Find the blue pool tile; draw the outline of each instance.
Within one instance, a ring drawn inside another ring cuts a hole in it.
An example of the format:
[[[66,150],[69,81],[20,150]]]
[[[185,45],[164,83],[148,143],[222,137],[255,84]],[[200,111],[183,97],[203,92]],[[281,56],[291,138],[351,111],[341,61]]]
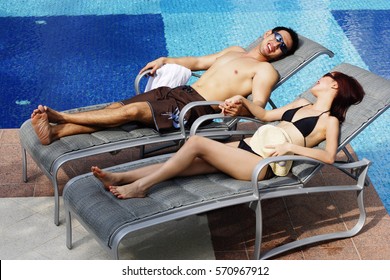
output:
[[[28,118],[33,108],[41,103],[60,110],[105,102],[120,100],[133,95],[133,81],[139,70],[149,61],[158,56],[167,55],[163,23],[161,15],[139,15],[135,16],[121,15],[110,15],[106,16],[75,16],[37,17],[12,17],[0,18],[0,58],[0,79],[1,103],[4,110],[0,111],[1,128],[19,127],[23,120]]]
[[[344,11],[332,11],[333,15],[343,30],[349,40],[358,51],[362,58],[369,67],[371,71],[390,80],[390,67],[389,63],[390,59],[390,53],[389,49],[390,45],[390,10],[346,10]]]
[[[69,16],[84,15],[99,15],[122,14],[132,15],[149,14],[160,14],[160,0],[105,0],[101,1],[93,0],[86,0],[82,1],[68,0],[55,1],[51,0],[4,0],[0,2],[0,16],[4,17],[11,16],[58,16],[65,15]]]

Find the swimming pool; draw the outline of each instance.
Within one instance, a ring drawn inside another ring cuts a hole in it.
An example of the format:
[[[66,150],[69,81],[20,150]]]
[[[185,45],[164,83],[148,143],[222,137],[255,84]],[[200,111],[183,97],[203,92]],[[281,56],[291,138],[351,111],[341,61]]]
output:
[[[66,0],[60,2],[52,0],[0,1],[0,92],[0,128],[18,128],[38,104],[44,104],[60,110],[123,99],[133,95],[133,80],[139,69],[148,61],[159,56],[201,55],[214,52],[230,45],[247,45],[266,30],[277,25],[290,26],[300,33],[321,43],[336,53],[333,59],[322,57],[301,71],[273,93],[273,100],[280,105],[290,101],[316,81],[321,75],[342,62],[348,62],[367,69],[390,80],[390,51],[390,0],[368,1],[346,0],[342,1],[306,0],[283,1],[233,0],[133,0],[80,1]],[[390,158],[390,138],[387,126],[390,119],[390,112],[386,112],[351,143],[359,158],[366,157],[373,161],[369,175],[386,208],[390,213],[390,176],[386,159]]]

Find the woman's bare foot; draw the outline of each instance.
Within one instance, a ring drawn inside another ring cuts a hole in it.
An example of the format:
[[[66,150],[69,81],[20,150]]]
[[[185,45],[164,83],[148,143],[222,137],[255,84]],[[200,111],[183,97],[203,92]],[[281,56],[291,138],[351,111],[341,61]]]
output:
[[[34,114],[33,112],[32,123],[33,127],[40,141],[43,145],[47,145],[51,143],[53,139],[52,140],[51,126],[49,122],[47,114],[44,112],[45,113],[39,112],[41,113],[37,112]]]
[[[106,190],[109,191],[111,186],[118,185],[116,184],[120,183],[120,179],[118,178],[117,177],[115,173],[107,172],[102,170],[98,167],[97,166],[93,166],[92,165],[91,170],[94,176],[102,182]]]
[[[110,186],[109,188],[110,192],[118,198],[120,199],[139,198],[144,198],[146,195],[146,191],[140,188],[140,187],[136,182],[131,184],[120,186]]]

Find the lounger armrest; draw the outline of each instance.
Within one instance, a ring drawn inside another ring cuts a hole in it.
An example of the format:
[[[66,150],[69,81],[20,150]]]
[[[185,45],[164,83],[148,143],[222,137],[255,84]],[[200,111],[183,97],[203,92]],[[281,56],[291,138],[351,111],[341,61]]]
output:
[[[321,161],[311,158],[302,156],[292,155],[286,155],[280,156],[267,158],[260,161],[254,169],[252,173],[252,178],[251,178],[253,190],[254,195],[259,199],[259,191],[262,187],[259,184],[258,178],[260,173],[262,169],[267,167],[270,163],[282,161],[287,161],[291,160],[296,162],[297,161],[302,161],[312,163],[326,165],[330,165]],[[359,186],[363,187],[365,182],[365,178],[367,174],[368,168],[372,163],[364,157],[363,159],[355,162],[347,163],[335,163],[331,165],[340,170],[355,169],[362,169],[362,172],[358,175],[357,182]]]
[[[226,116],[220,113],[219,114],[215,114],[205,115],[198,118],[192,125],[190,131],[190,136],[197,134],[197,130],[198,131],[200,126],[205,122],[209,120],[218,119],[225,120],[229,120],[230,125],[231,124],[235,124],[242,120],[258,123],[256,124],[264,124],[264,122],[258,119],[252,117],[242,116],[230,117],[232,116]]]
[[[140,82],[143,77],[150,74],[151,70],[149,69],[147,70],[146,70],[142,72],[137,75],[134,81],[134,86],[135,94],[137,95],[141,93],[140,90]]]
[[[200,117],[193,123],[191,127],[189,136],[196,134],[200,126],[205,122],[209,120],[216,119],[227,119],[231,120],[231,123],[236,123],[241,120],[246,120],[262,124],[265,123],[261,121],[252,117],[241,116],[233,117],[224,115],[220,113],[215,114],[205,115]],[[192,102],[183,107],[182,111],[180,113],[179,120],[181,132],[185,136],[184,122],[184,118],[187,112],[193,108],[199,106],[213,106],[218,105],[222,102],[218,101],[195,101],[197,102]]]
[[[103,103],[95,105],[86,106],[77,108],[74,108],[62,111],[62,112],[67,113],[76,113],[89,111],[102,109],[111,104],[113,103],[111,102],[107,102],[109,103]]]
[[[211,106],[218,105],[222,102],[216,101],[193,101],[195,102],[190,102],[190,103],[184,106],[180,113],[179,118],[180,129],[183,136],[185,136],[186,135],[185,130],[185,126],[184,119],[187,112],[193,108],[199,106]]]

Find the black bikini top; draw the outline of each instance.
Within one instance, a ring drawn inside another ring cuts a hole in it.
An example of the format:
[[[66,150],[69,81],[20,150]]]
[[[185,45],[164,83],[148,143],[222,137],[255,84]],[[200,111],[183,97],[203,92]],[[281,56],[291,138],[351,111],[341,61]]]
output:
[[[310,105],[311,104],[307,104],[302,106],[285,111],[283,115],[282,116],[282,120],[284,121],[291,122],[300,132],[303,136],[305,138],[313,131],[318,121],[319,117],[323,114],[327,112],[329,112],[329,110],[323,112],[317,116],[312,116],[303,118],[298,120],[294,122],[292,122],[292,120],[296,112],[303,107]],[[306,139],[305,141],[305,147],[306,145]]]

